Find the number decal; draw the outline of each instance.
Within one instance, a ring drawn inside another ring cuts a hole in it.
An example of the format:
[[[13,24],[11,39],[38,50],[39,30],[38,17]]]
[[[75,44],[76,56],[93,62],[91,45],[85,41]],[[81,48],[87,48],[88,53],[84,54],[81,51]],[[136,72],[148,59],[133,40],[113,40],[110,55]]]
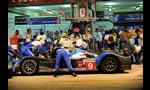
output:
[[[88,69],[92,70],[93,68],[93,64],[92,63],[88,63]]]
[[[95,70],[95,63],[93,62],[89,62],[91,63],[86,63],[86,70]]]

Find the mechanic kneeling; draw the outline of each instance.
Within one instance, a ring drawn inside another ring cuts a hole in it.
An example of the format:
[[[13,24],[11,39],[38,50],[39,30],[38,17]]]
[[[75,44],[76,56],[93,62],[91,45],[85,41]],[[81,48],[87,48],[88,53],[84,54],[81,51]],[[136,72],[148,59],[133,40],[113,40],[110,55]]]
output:
[[[69,41],[69,38],[66,37],[66,33],[65,35],[64,33],[62,37],[64,37],[59,40],[61,41],[56,41],[58,42],[54,45],[57,46],[58,43],[62,45],[61,48],[55,47],[53,48],[55,48],[53,54],[53,56],[56,55],[56,71],[54,75],[55,78],[59,73],[59,69],[60,63],[62,59],[65,61],[69,71],[71,75],[75,76],[74,77],[78,76],[73,72],[71,64],[71,60],[69,58],[69,51],[68,53],[69,49],[67,49],[72,47],[72,43],[70,39]]]
[[[29,56],[34,56],[34,54],[28,49],[31,48],[33,46],[37,47],[39,51],[42,51],[46,53],[47,52],[49,51],[43,48],[42,47],[43,43],[44,45],[44,40],[39,40],[41,41],[36,40],[38,41],[34,41],[25,46],[21,51],[21,55],[24,57]]]

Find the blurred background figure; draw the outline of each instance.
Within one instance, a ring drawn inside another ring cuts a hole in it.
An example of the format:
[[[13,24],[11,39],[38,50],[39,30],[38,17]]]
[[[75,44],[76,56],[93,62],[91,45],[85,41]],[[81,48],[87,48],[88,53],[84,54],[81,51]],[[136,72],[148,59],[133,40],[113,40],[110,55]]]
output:
[[[47,38],[45,34],[44,36],[44,29],[40,29],[40,33],[37,37],[36,40],[39,40],[37,41],[43,40],[44,42],[43,46],[42,47],[46,49],[47,49],[47,44],[46,46],[47,42]]]
[[[57,40],[61,38],[58,31],[56,31],[53,38],[53,41]]]
[[[19,35],[19,30],[16,30],[14,35],[10,36],[13,37],[17,36],[18,39],[22,39],[22,35],[20,33]]]
[[[106,32],[105,33],[104,41],[105,47],[105,49],[111,50],[109,49],[113,50],[115,49],[116,36],[115,38],[112,34],[112,31],[110,30]]]
[[[48,30],[46,33],[47,42],[46,43],[46,47],[49,48],[50,48],[51,40],[50,32]]]
[[[127,31],[127,26],[124,26],[124,28],[122,32],[121,33],[121,37],[120,37],[123,43],[130,43],[129,40],[131,36],[128,30]]]
[[[27,45],[28,44],[33,40],[33,36],[31,34],[31,29],[27,29],[27,34],[24,35],[24,45]]]
[[[135,45],[135,33],[134,26],[131,26],[131,30],[130,28],[129,32],[131,35],[130,41],[130,45]]]
[[[113,28],[112,27],[111,33],[113,37],[114,41],[113,39],[114,43],[113,41],[113,47],[115,51],[117,49],[116,45],[117,47],[116,43],[117,45],[117,37],[116,30]]]
[[[95,44],[94,45],[96,53],[97,52],[99,52],[101,48],[102,37],[102,33],[100,33],[98,28],[96,28],[94,34],[95,32],[94,36]]]
[[[35,41],[37,36],[38,36],[38,32],[35,32],[35,36],[34,34],[33,38]]]
[[[87,40],[86,40],[89,46],[88,48],[91,49],[93,48],[93,44],[92,46],[93,42],[92,32],[91,28],[88,28],[87,31]]]

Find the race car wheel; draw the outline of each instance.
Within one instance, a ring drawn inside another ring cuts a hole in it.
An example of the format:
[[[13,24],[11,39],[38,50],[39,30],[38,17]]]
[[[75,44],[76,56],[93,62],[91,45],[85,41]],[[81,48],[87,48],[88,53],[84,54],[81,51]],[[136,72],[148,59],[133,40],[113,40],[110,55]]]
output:
[[[36,61],[31,59],[28,59],[24,60],[21,64],[21,73],[24,75],[33,75],[37,73],[38,71],[38,66]]]
[[[120,68],[119,64],[120,66],[118,59],[112,56],[110,56],[105,58],[104,58],[101,63],[101,70],[105,73],[114,73],[119,71],[119,66]]]

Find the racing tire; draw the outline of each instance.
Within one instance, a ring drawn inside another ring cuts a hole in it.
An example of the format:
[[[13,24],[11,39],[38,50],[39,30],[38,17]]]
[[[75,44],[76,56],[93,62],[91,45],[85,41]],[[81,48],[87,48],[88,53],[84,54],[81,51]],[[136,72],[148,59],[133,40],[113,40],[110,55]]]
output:
[[[38,73],[39,67],[38,69],[38,64],[35,60],[31,59],[25,59],[27,60],[23,60],[21,63],[20,70],[21,70],[21,74],[26,75],[34,75]]]
[[[114,73],[119,72],[120,68],[120,64],[119,61],[116,57],[110,56],[106,56],[108,57],[105,57],[102,61],[100,65],[101,67],[101,71],[104,73]]]

